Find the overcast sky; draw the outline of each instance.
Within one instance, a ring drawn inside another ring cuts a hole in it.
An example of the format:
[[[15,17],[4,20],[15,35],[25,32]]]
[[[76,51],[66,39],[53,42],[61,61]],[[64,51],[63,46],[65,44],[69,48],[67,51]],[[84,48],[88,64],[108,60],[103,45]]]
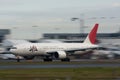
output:
[[[71,18],[76,17],[80,18],[84,18],[85,22],[85,26],[89,26],[86,28],[85,27],[85,32],[87,32],[87,34],[95,23],[99,23],[100,25],[99,33],[102,32],[107,33],[114,32],[118,31],[118,30],[120,26],[120,0],[0,0],[0,28],[3,29],[3,28],[12,30],[12,36],[13,38],[22,39],[38,38],[42,33],[66,33],[79,33],[80,31],[80,25],[79,21],[71,21]],[[81,16],[82,13],[84,17]]]

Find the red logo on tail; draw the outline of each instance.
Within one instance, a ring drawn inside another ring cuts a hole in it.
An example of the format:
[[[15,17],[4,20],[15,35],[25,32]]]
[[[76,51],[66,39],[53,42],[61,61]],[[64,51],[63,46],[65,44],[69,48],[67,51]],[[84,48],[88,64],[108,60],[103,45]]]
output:
[[[90,42],[93,44],[97,43],[96,42],[96,35],[99,24],[95,24],[94,28],[92,30],[89,35]]]

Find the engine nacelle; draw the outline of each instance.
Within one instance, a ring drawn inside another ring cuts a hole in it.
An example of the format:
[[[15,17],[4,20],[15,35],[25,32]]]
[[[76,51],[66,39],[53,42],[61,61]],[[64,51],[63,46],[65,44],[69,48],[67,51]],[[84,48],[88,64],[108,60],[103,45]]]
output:
[[[65,52],[63,51],[57,51],[57,53],[55,55],[56,58],[62,59],[67,58],[67,56]]]

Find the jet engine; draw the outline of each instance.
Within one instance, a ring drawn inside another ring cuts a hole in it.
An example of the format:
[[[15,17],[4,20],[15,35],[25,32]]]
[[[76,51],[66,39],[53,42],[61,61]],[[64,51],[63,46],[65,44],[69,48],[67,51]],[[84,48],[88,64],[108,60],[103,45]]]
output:
[[[57,51],[56,55],[55,53],[55,58],[63,59],[68,57],[67,56],[65,52],[63,51]]]

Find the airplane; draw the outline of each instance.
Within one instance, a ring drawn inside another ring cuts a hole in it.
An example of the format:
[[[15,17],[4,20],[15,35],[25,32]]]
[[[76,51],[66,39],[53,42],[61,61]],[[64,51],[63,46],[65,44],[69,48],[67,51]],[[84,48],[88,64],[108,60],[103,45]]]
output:
[[[99,46],[95,44],[96,36],[98,28],[98,24],[99,25],[97,22],[94,26],[94,27],[91,31],[86,38],[83,43],[29,43],[17,44],[10,48],[12,49],[8,50],[13,54],[17,56],[22,56],[26,59],[29,60],[33,59],[36,56],[43,56],[43,60],[46,61],[51,61],[55,58],[56,59],[60,59],[62,61],[68,61],[69,63],[70,59],[68,56],[69,54],[73,54],[78,51],[84,51],[90,49],[97,49]],[[17,61],[19,62],[20,61],[19,58],[20,57],[18,57]]]

